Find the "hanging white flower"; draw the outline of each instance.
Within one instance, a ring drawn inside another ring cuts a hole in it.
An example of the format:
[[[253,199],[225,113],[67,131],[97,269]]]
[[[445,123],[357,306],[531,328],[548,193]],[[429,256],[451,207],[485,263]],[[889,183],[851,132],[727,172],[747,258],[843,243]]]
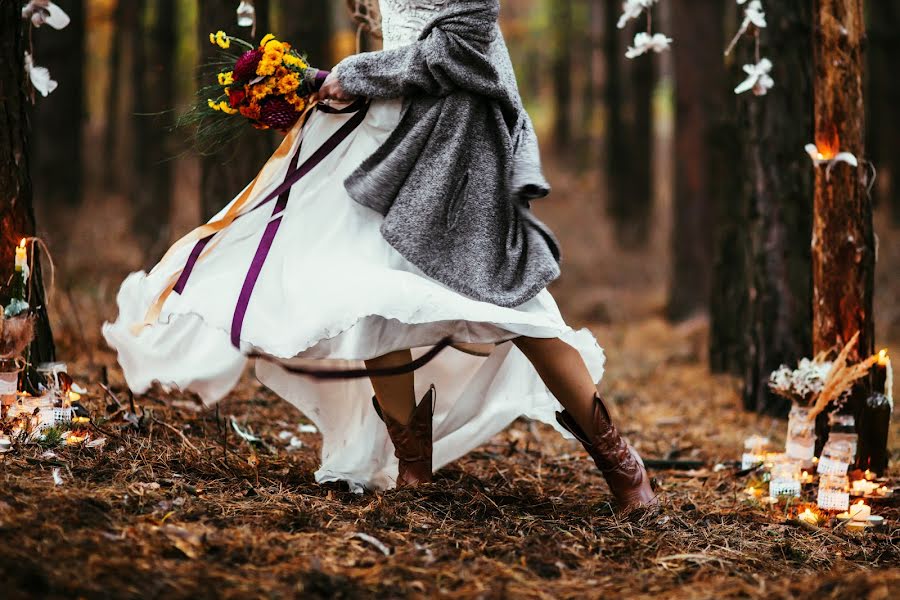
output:
[[[30,19],[33,25],[37,27],[47,24],[58,30],[62,29],[69,25],[70,19],[68,15],[58,6],[49,0],[31,0],[22,7],[22,15],[23,19]]]
[[[747,31],[751,25],[761,29],[767,27],[767,24],[762,4],[760,0],[752,0],[745,10],[745,17],[741,27],[741,34]]]
[[[242,0],[239,5],[236,12],[237,20],[237,25],[241,27],[251,27],[255,25],[256,14],[254,4],[252,0]]]
[[[623,4],[623,13],[618,22],[617,27],[620,29],[624,28],[628,21],[638,18],[645,9],[649,9],[659,0],[626,0]]]
[[[651,51],[658,53],[668,50],[673,39],[661,33],[651,34],[644,32],[640,32],[635,35],[633,46],[628,48],[625,56],[630,59],[637,57]]]
[[[24,64],[26,73],[30,79],[32,85],[42,96],[46,97],[57,88],[58,82],[52,79],[47,68],[35,65],[31,54],[26,51],[24,57]]]
[[[764,11],[760,0],[751,0],[750,4],[744,11],[744,19],[739,29],[725,51],[725,55],[729,55],[743,34],[747,33],[751,26],[761,29],[766,28],[767,24]]]
[[[769,89],[774,86],[774,81],[769,74],[773,66],[772,62],[767,58],[763,58],[756,65],[750,64],[744,65],[743,69],[747,75],[747,78],[735,88],[734,93],[739,94],[752,90],[755,96],[759,96],[766,95]]]

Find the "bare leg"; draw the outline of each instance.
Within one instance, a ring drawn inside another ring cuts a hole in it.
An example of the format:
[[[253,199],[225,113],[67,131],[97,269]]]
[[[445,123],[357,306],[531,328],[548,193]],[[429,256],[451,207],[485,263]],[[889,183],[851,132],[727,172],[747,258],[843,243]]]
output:
[[[370,377],[379,405],[385,414],[404,425],[408,423],[415,408],[414,373],[386,377]],[[410,350],[401,350],[373,359],[365,361],[367,368],[374,369],[394,367],[406,364],[412,361],[412,354]]]
[[[536,338],[520,337],[513,341],[529,360],[551,392],[576,421],[583,431],[590,432],[594,430],[594,397],[597,391],[596,386],[579,352],[559,338]]]

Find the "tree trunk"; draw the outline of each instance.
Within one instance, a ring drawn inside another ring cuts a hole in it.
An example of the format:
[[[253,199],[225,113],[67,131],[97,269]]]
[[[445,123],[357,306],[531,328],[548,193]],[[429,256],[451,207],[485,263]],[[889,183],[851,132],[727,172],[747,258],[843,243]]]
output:
[[[572,79],[571,75],[572,63],[572,37],[573,29],[572,0],[556,0],[553,4],[553,13],[554,53],[552,78],[554,87],[555,109],[554,132],[554,139],[559,150],[566,151],[571,151],[572,133]]]
[[[272,135],[267,132],[249,130],[245,135],[219,154],[201,157],[201,192],[204,217],[209,219],[237,195],[255,176],[274,150]],[[236,24],[235,3],[230,0],[205,0],[200,4],[199,34],[202,46],[201,65],[216,59],[216,48],[207,41],[208,33],[220,30],[249,41],[257,41],[269,32],[268,0],[259,0],[255,2],[257,14],[256,40],[250,40],[250,30],[238,28]],[[212,77],[207,70],[206,78]]]
[[[129,202],[139,187],[136,183],[137,174],[133,122],[135,115],[137,91],[134,87],[134,78],[138,72],[136,52],[140,38],[138,25],[146,0],[118,0],[113,18],[113,37],[110,50],[110,81],[107,98],[105,147],[110,155],[115,157],[115,167],[106,170],[107,188],[125,195]]]
[[[617,240],[622,247],[633,248],[643,245],[647,238],[652,207],[652,170],[651,166],[653,142],[651,109],[654,80],[653,56],[643,56],[633,60],[624,59],[626,33],[616,28],[621,5],[620,0],[605,0],[606,23],[605,34],[607,69],[606,100],[608,129],[607,150],[608,212],[614,222]]]
[[[709,234],[713,225],[713,215],[717,201],[715,194],[722,189],[718,181],[734,173],[726,173],[730,163],[714,145],[717,133],[725,114],[725,95],[720,82],[727,79],[721,52],[725,44],[723,28],[725,8],[721,0],[677,0],[673,10],[673,38],[680,41],[673,49],[676,90],[675,190],[672,241],[672,265],[667,314],[671,320],[683,320],[708,309],[711,291],[713,239]]]
[[[35,221],[32,203],[32,186],[29,174],[29,162],[27,100],[30,91],[26,86],[23,58],[26,46],[20,2],[11,0],[0,0],[0,96],[3,100],[0,104],[0,287],[0,301],[4,307],[9,299],[7,284],[13,275],[14,248],[21,238],[35,235]],[[30,348],[30,360],[33,365],[54,359],[55,350],[45,303],[39,257],[34,249],[34,269],[30,280],[31,304],[37,315],[37,329],[35,341]]]
[[[278,21],[272,24],[273,33],[293,44],[301,53],[306,53],[309,63],[316,68],[331,69],[331,40],[332,28],[331,23],[332,11],[329,0],[278,0]]]
[[[810,162],[800,149],[808,142],[813,123],[808,111],[812,103],[811,5],[805,0],[784,0],[767,5],[769,28],[762,32],[763,55],[772,58],[775,86],[764,96],[756,97],[749,92],[738,97],[738,123],[744,139],[745,155],[734,158],[741,160],[743,191],[734,201],[742,203],[740,215],[744,221],[724,225],[744,229],[746,247],[736,254],[744,260],[744,269],[736,268],[732,277],[728,277],[719,264],[716,295],[720,298],[734,288],[745,293],[746,311],[743,315],[742,334],[746,353],[742,361],[744,369],[744,405],[748,410],[785,416],[789,408],[787,402],[769,392],[767,384],[770,372],[782,364],[792,364],[810,352],[810,259],[809,240],[812,190]],[[737,64],[755,63],[753,43],[745,40],[738,47]]]
[[[135,97],[135,152],[140,183],[135,192],[133,202],[133,229],[144,247],[152,249],[151,254],[156,254],[154,247],[169,241],[168,225],[172,191],[172,148],[170,131],[173,124],[173,110],[175,106],[175,91],[176,13],[175,0],[160,0],[148,6],[152,9],[140,15],[140,35],[135,36],[137,43],[135,48],[137,63],[142,66],[134,72],[135,88],[141,91]]]
[[[873,293],[874,286],[875,250],[871,201],[865,189],[865,166],[853,167],[842,163],[834,167],[828,176],[824,168],[817,169],[815,181],[813,245],[813,346],[816,353],[845,345],[856,333],[860,334],[859,343],[849,359],[854,362],[870,355],[874,349]],[[815,141],[820,153],[828,157],[840,152],[850,152],[860,159],[864,159],[864,100],[863,89],[865,26],[862,0],[814,0],[815,45]],[[880,472],[887,466],[886,439],[874,440],[860,435],[859,464]],[[858,424],[866,421],[867,399],[871,391],[871,381],[865,380],[856,387],[845,410],[854,414]]]
[[[46,26],[34,30],[35,60],[42,66],[47,67],[59,86],[52,94],[38,102],[34,109],[34,123],[32,139],[32,170],[41,176],[34,178],[34,195],[36,204],[46,207],[42,214],[46,214],[56,207],[73,207],[80,203],[82,191],[82,129],[85,113],[84,87],[85,27],[86,12],[82,0],[60,0],[56,3],[72,18],[69,26],[59,31]]]
[[[876,192],[878,201],[888,206],[895,224],[900,226],[900,154],[897,150],[897,132],[900,128],[900,79],[895,76],[895,61],[900,54],[900,4],[890,1],[874,0],[866,3],[869,26],[868,67],[867,109],[868,115],[866,137],[869,157],[878,169]]]

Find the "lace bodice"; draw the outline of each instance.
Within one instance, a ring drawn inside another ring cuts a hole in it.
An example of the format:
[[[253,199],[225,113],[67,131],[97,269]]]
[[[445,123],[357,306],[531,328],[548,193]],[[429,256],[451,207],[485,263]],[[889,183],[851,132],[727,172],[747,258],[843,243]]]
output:
[[[384,48],[389,49],[412,43],[416,40],[427,23],[445,6],[453,0],[380,0]]]

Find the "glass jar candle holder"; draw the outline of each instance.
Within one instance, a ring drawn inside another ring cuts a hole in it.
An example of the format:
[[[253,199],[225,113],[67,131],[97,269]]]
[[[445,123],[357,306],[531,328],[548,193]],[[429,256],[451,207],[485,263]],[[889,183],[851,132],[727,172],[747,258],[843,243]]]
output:
[[[815,420],[810,417],[811,408],[794,405],[790,411],[788,423],[788,430],[785,448],[785,453],[792,458],[804,461],[809,461],[813,458],[815,451]]]
[[[824,510],[847,511],[849,507],[849,480],[846,475],[824,474],[820,478],[817,499],[817,504],[819,508]]]
[[[799,497],[801,492],[801,461],[785,456],[783,456],[774,462],[771,468],[770,489],[770,496],[777,497]]]
[[[744,453],[742,454],[741,469],[749,469],[765,462],[766,456],[766,451],[770,441],[769,438],[757,435],[753,435],[745,439],[744,444]]]
[[[817,467],[817,473],[822,474],[846,474],[851,464],[855,462],[858,440],[858,436],[854,433],[839,433],[831,432],[823,449]]]

